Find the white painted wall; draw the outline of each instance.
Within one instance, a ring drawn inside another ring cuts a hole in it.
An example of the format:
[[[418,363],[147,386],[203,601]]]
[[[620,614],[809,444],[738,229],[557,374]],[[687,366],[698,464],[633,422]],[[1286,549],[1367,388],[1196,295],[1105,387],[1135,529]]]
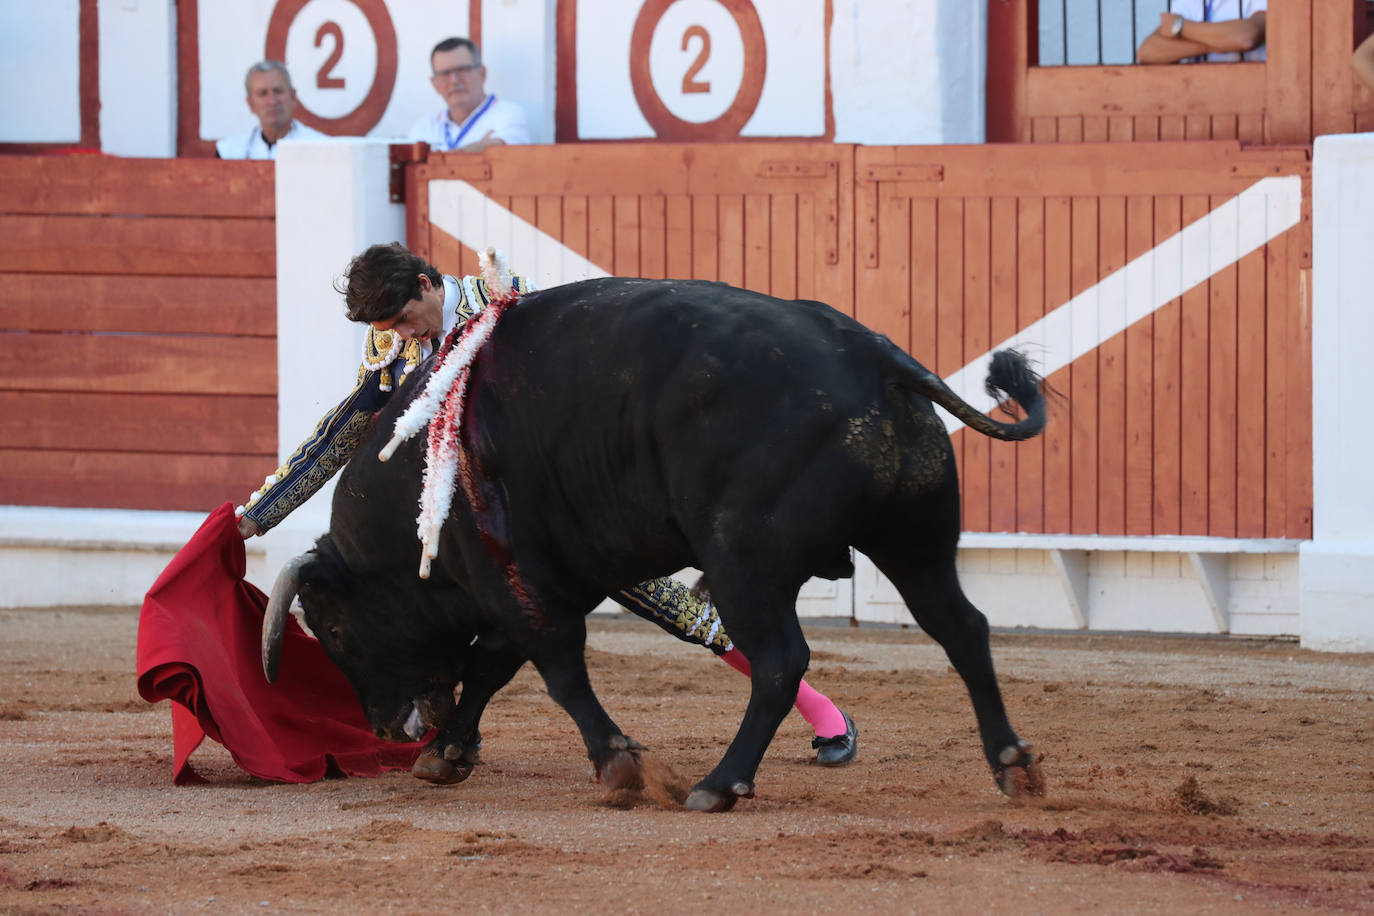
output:
[[[489,92],[519,104],[524,108],[531,130],[532,143],[550,143],[554,142],[556,75],[556,0],[482,0],[482,47],[483,59],[488,68],[487,88]],[[430,90],[426,111],[437,111],[440,99]]]
[[[985,3],[962,0],[902,0],[879,4],[853,0],[836,0],[831,38],[831,73],[837,142],[889,145],[983,142],[985,134],[985,88],[987,27]]]
[[[727,8],[715,0],[681,0],[668,8],[653,30],[650,71],[653,90],[672,114],[691,123],[709,122],[723,115],[734,100],[749,62],[742,33]],[[754,4],[765,39],[766,76],[757,107],[740,132],[744,137],[773,136],[820,137],[825,131],[825,51],[824,0],[756,0]],[[579,20],[576,39],[579,136],[584,139],[649,139],[656,134],[636,102],[630,71],[631,40],[640,4],[629,5],[622,0],[579,0]],[[692,80],[709,84],[709,92],[684,93],[682,86],[687,72],[704,53],[704,64]],[[683,47],[683,37],[691,26],[702,26],[710,36],[709,53],[695,37]]]
[[[1368,217],[1374,212],[1374,134],[1320,136],[1314,145],[1313,187],[1313,435],[1314,475],[1313,540],[1302,547],[1302,638],[1304,646],[1333,651],[1374,651],[1374,475],[1370,475],[1370,455],[1374,453],[1374,430],[1369,423],[1367,398],[1370,355],[1374,350],[1374,309],[1370,309],[1370,290],[1374,288],[1374,226]]]
[[[80,140],[79,47],[79,0],[50,0],[40,3],[29,0],[0,0],[0,88],[0,142],[19,143],[75,143]]]
[[[0,607],[38,607],[92,605],[136,606],[179,549],[181,549],[206,519],[203,513],[16,506],[0,506]],[[264,544],[251,542],[247,546],[247,579],[256,583],[270,582]]]
[[[744,137],[821,136],[825,130],[825,54],[828,41],[836,141],[872,144],[965,143],[983,139],[986,18],[984,4],[955,0],[893,0],[884,4],[836,0],[829,35],[824,22],[825,0],[754,0],[767,45],[767,73],[758,105],[741,132]],[[174,0],[99,0],[101,134],[104,151],[129,156],[170,156],[175,152],[177,112],[176,6]],[[0,96],[0,142],[76,142],[80,132],[77,53],[79,0],[0,0],[0,71],[7,85],[26,88]],[[669,109],[687,121],[711,120],[733,101],[746,63],[738,27],[719,0],[682,0],[669,8],[655,33],[651,63],[654,87]],[[377,40],[359,7],[348,0],[309,0],[290,26],[284,57],[304,107],[324,117],[339,117],[357,108],[377,74]],[[556,104],[556,0],[470,0],[482,3],[482,43],[490,90],[525,107],[536,142],[553,142]],[[638,108],[629,79],[629,39],[640,4],[627,0],[579,0],[577,55],[579,131],[585,139],[649,138],[654,133]],[[253,124],[242,84],[247,67],[265,57],[268,25],[277,0],[198,4],[200,139],[211,140],[246,130]],[[468,32],[469,0],[393,0],[387,6],[397,41],[398,70],[392,95],[371,137],[402,137],[416,120],[442,104],[429,83],[428,53],[439,39]],[[681,48],[681,33],[691,24],[706,24],[714,39],[707,66],[698,76],[713,87],[707,94],[683,94],[680,84],[699,47]],[[330,75],[344,79],[344,87],[319,89],[316,79],[335,46],[331,38],[315,46],[316,31],[328,20],[344,29],[344,51]]]
[[[279,460],[283,460],[312,432],[322,415],[351,392],[361,360],[364,326],[344,320],[342,299],[332,286],[353,256],[371,244],[405,240],[405,206],[389,202],[389,145],[385,140],[348,139],[329,141],[283,143],[276,160],[277,314],[278,430]],[[333,480],[270,532],[256,540],[266,546],[268,565],[273,570],[311,545],[328,527]]]
[[[174,0],[101,0],[98,6],[100,121],[101,150],[110,154],[134,157],[171,157],[176,155],[177,131],[177,98],[176,9]]]

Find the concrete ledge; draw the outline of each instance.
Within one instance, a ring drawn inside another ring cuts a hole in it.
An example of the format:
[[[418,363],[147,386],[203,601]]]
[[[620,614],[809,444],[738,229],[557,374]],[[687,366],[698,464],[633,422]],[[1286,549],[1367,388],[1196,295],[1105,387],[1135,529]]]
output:
[[[183,512],[17,506],[0,506],[0,548],[21,547],[32,549],[51,547],[72,550],[113,550],[140,552],[174,552],[184,545],[205,519],[205,514]]]
[[[964,536],[959,546],[958,569],[964,592],[994,626],[1054,630],[1220,634],[1244,636],[1296,636],[1299,631],[1299,542],[1177,538],[1107,538],[1000,534]],[[866,557],[856,556],[854,618],[861,622],[912,625],[913,620],[896,589]]]
[[[1301,573],[1301,645],[1305,648],[1323,651],[1352,652],[1374,652],[1374,603],[1371,599],[1371,585],[1374,581],[1374,543],[1317,542],[1304,545],[1300,555]]]
[[[51,607],[81,605],[139,605],[153,582],[204,521],[205,513],[17,506],[0,506],[0,607]],[[266,548],[249,542],[247,561],[249,579],[265,578]]]

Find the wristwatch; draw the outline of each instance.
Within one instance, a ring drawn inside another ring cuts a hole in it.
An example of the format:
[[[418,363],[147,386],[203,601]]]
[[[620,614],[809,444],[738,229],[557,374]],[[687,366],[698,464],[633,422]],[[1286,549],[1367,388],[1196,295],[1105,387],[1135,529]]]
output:
[[[1171,37],[1177,38],[1180,36],[1184,21],[1183,17],[1180,16],[1174,19],[1170,31]]]

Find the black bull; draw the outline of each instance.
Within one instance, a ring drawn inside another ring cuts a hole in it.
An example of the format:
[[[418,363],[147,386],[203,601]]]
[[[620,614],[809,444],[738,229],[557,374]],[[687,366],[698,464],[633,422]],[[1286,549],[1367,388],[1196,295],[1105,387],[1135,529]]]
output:
[[[980,433],[1011,441],[1040,433],[1047,413],[1041,382],[1017,352],[996,353],[987,382],[1016,400],[1028,415],[1018,422],[998,422],[973,409],[892,342],[822,303],[784,301],[715,283],[608,278],[570,284],[527,295],[505,312],[473,364],[461,437],[473,471],[469,489],[458,485],[430,580],[417,579],[416,508],[425,458],[418,435],[384,464],[376,459],[400,413],[422,388],[428,373],[408,383],[377,418],[376,431],[348,463],[335,492],[330,532],[282,575],[265,627],[264,654],[272,678],[284,609],[298,589],[308,625],[351,682],[374,728],[387,738],[440,726],[432,748],[471,772],[482,708],[528,658],[554,698],[575,720],[599,778],[612,787],[633,784],[639,776],[638,748],[609,717],[592,690],[585,665],[585,615],[610,593],[691,565],[706,571],[722,623],[752,666],[751,695],[741,725],[722,760],[691,792],[688,807],[720,811],[753,794],[756,770],[808,667],[809,651],[794,609],[800,587],[810,577],[852,575],[851,546],[865,553],[895,585],[920,628],[940,643],[969,690],[988,762],[1007,793],[1038,785],[1033,753],[1008,722],[991,660],[986,618],[963,596],[955,571],[960,512],[955,455],[933,400]]]

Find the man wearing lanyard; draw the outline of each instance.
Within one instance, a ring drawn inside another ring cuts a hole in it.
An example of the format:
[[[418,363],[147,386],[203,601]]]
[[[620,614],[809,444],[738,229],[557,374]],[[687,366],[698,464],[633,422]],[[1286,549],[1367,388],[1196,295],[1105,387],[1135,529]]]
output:
[[[1208,61],[1265,60],[1266,18],[1267,0],[1171,0],[1169,12],[1162,13],[1160,27],[1147,36],[1137,50],[1137,61],[1143,65],[1204,60]]]
[[[267,60],[252,64],[245,77],[246,102],[259,123],[249,130],[220,140],[216,144],[216,156],[221,159],[275,159],[278,141],[285,139],[322,139],[327,136],[294,119],[294,112],[298,104],[298,99],[285,66],[281,62]]]
[[[485,93],[486,68],[481,64],[480,51],[475,43],[465,38],[449,38],[436,45],[431,54],[431,84],[447,105],[436,114],[420,119],[411,128],[406,139],[426,142],[436,151],[478,152],[492,145],[530,143],[530,133],[523,110],[516,104]]]

